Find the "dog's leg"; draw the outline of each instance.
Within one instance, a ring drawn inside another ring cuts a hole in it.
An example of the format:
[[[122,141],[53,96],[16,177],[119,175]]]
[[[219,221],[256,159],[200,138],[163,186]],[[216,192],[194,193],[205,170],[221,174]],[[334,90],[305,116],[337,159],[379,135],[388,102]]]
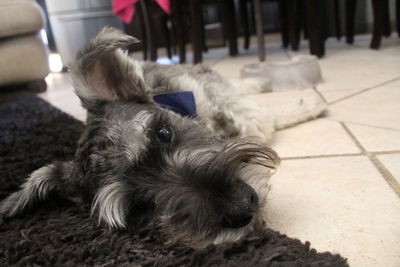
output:
[[[6,217],[12,217],[18,214],[27,208],[32,206],[36,202],[45,200],[49,195],[49,193],[55,191],[62,196],[70,198],[72,200],[78,200],[68,196],[68,191],[66,190],[74,191],[71,186],[66,184],[68,176],[71,174],[71,163],[67,162],[57,162],[52,164],[42,167],[32,173],[22,185],[20,190],[12,194],[0,202],[0,215]]]

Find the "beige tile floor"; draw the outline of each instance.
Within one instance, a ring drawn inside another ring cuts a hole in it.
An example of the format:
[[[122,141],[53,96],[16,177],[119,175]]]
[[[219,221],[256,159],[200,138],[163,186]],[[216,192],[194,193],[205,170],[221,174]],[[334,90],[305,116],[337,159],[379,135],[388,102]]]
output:
[[[272,144],[283,159],[280,169],[272,179],[272,186],[266,211],[267,221],[270,227],[303,241],[309,240],[314,248],[321,251],[327,250],[340,253],[349,259],[350,266],[400,266],[400,39],[394,37],[384,40],[381,51],[373,51],[368,48],[369,35],[357,36],[354,46],[348,46],[333,39],[327,41],[327,56],[319,61],[325,81],[315,88],[329,105],[329,114],[325,117],[277,132]],[[40,96],[75,117],[84,121],[86,114],[80,107],[78,98],[74,96],[66,74],[51,74],[47,79],[50,89]],[[238,78],[240,68],[245,64],[258,61],[254,45],[249,51],[242,51],[239,56],[232,58],[228,56],[226,49],[213,49],[205,58],[205,63],[227,78]],[[299,52],[284,51],[274,39],[267,39],[267,61],[287,59],[298,53],[308,53],[305,42]]]

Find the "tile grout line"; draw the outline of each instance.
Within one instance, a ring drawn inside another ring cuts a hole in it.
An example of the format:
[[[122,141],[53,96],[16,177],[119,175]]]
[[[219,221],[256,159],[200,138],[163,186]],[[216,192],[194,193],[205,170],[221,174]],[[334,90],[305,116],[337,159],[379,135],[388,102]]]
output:
[[[329,105],[328,101],[327,101],[323,95],[316,87],[317,86],[313,86],[312,88],[317,95],[322,99],[325,104]]]
[[[286,157],[282,157],[281,160],[292,160],[307,159],[311,159],[326,158],[343,157],[359,156],[363,156],[365,154],[359,153],[351,153],[347,154],[335,154],[319,155],[301,156]]]
[[[337,154],[315,155],[301,156],[297,156],[281,157],[281,160],[291,160],[310,159],[326,158],[343,157],[361,156],[365,156],[367,155],[361,152],[359,153]],[[378,151],[368,152],[375,156],[383,155],[400,154],[400,150],[389,150],[387,151]]]
[[[348,121],[338,120],[332,119],[334,118],[325,117],[324,119],[337,122],[342,122],[347,124],[351,124],[355,125],[368,127],[373,128],[382,129],[396,132],[400,132],[400,129],[395,129],[387,127],[378,126],[374,125],[360,123]]]
[[[387,169],[376,157],[373,153],[368,152],[361,144],[355,136],[346,125],[342,122],[340,123],[344,129],[359,148],[362,152],[362,154],[368,157],[371,162],[376,168],[384,179],[389,185],[392,189],[397,195],[399,198],[400,196],[400,185],[394,177]]]
[[[331,102],[327,104],[331,105],[335,104],[344,100],[348,99],[357,95],[362,94],[373,89],[377,89],[376,88],[387,84],[395,81],[400,80],[400,77],[396,77],[396,78],[390,80],[379,84],[377,84],[362,90],[349,95]]]
[[[376,155],[385,155],[396,154],[400,154],[400,150],[389,150],[387,151],[377,151],[371,152],[371,154]]]

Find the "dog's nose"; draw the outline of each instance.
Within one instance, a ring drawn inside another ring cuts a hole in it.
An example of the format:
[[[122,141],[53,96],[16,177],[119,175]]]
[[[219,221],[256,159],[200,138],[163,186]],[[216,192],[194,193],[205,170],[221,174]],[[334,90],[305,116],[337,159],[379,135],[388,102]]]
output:
[[[258,197],[256,193],[253,188],[246,184],[247,183],[242,182],[238,188],[238,190],[235,195],[236,197],[234,201],[227,208],[224,213],[222,221],[222,226],[230,228],[238,228],[243,227],[250,223],[253,217],[253,213],[257,211],[258,207]]]
[[[252,212],[255,212],[257,210],[258,206],[258,196],[254,189],[249,186],[249,189],[246,195],[248,206],[247,208]]]
[[[237,195],[239,199],[235,201],[236,206],[240,207],[243,210],[247,212],[251,213],[255,212],[258,208],[258,196],[254,189],[250,186],[244,182],[240,182],[240,184],[238,188],[238,193],[237,191],[235,195]]]

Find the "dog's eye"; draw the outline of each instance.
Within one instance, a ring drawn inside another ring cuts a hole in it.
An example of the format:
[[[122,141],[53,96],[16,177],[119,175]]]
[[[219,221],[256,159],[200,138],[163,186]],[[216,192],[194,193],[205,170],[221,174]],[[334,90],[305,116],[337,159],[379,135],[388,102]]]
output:
[[[172,137],[172,132],[168,127],[164,126],[157,130],[157,138],[161,141],[165,143],[169,143],[171,141]]]

